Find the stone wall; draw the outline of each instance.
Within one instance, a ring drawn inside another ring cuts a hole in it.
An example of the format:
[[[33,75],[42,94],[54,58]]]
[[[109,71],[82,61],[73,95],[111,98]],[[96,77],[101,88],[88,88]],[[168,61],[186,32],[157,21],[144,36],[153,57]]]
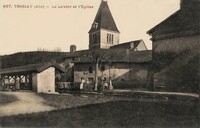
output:
[[[112,31],[104,29],[101,29],[101,30],[94,32],[90,34],[89,35],[89,49],[98,49],[102,48],[105,49],[109,49],[111,46],[119,44],[119,40],[120,34],[119,32]],[[112,43],[107,43],[107,34],[112,34],[113,36],[113,43],[111,44]],[[92,35],[96,35],[96,40],[92,38]]]
[[[101,32],[100,43],[101,41],[100,48],[105,48],[109,49],[110,47],[111,46],[119,44],[119,37],[120,33],[112,31],[101,29],[100,34]],[[111,44],[107,43],[107,34],[113,34],[113,44]]]
[[[154,77],[154,82],[155,90],[157,87],[168,91],[195,92],[198,90],[198,86],[199,80],[198,82],[199,63],[200,35],[198,34],[199,35],[195,35],[185,36],[179,37],[166,39],[153,41],[153,55]]]
[[[146,64],[139,64],[121,63],[115,63],[110,66],[109,65],[105,63],[106,64],[100,64],[98,74],[99,78],[105,78],[108,80],[110,76],[112,79],[114,88],[131,88],[146,87],[147,77],[148,69],[148,65]],[[94,82],[95,78],[95,69],[94,65],[86,63],[78,63],[80,64],[75,64],[74,69],[74,81],[76,82],[80,82],[82,77],[86,79],[93,79]],[[91,73],[89,73],[89,67],[91,67],[93,68],[93,72]]]
[[[37,77],[37,73],[32,73],[32,90],[35,92],[37,92],[37,86],[38,82]]]
[[[180,37],[165,39],[161,40],[153,41],[153,52],[164,52],[164,51],[180,53],[181,52],[184,50],[189,49],[193,52],[199,52],[199,49],[196,48],[199,47],[200,36],[198,33],[197,35],[189,36]]]
[[[37,74],[37,83],[38,81],[37,88],[37,92],[55,92],[55,68],[53,67],[51,67]]]
[[[100,31],[96,31],[96,32],[89,33],[89,49],[99,49],[100,47]],[[95,39],[94,40],[94,38],[95,38]]]

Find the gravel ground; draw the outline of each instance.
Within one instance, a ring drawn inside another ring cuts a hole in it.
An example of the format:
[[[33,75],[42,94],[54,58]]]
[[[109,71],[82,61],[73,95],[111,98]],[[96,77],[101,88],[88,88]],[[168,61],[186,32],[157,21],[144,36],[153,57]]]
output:
[[[47,111],[50,111],[55,109],[54,107],[44,104],[44,99],[39,96],[36,95],[36,93],[30,92],[0,92],[2,96],[3,95],[7,95],[7,97],[5,97],[3,98],[5,99],[1,98],[1,101],[3,101],[7,99],[7,98],[8,97],[13,96],[17,98],[18,100],[12,102],[7,104],[1,104],[0,109],[0,116],[8,116],[22,114],[31,113]]]
[[[1,95],[0,102],[0,117],[5,116],[9,116],[21,114],[31,113],[35,113],[49,111],[61,109],[70,108],[91,104],[104,103],[110,101],[123,100],[124,98],[108,96],[100,95],[83,95],[77,94],[73,95],[69,94],[61,94],[63,95],[57,94],[39,94],[32,92],[26,91],[28,92],[0,92],[0,97]]]

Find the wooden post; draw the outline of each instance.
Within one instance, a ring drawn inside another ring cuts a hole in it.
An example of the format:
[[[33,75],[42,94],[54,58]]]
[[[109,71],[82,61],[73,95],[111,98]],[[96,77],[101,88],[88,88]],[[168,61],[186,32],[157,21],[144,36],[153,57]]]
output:
[[[95,91],[97,91],[98,81],[98,62],[96,62],[95,67]]]
[[[29,75],[25,75],[25,85],[29,85],[27,83],[27,76]]]
[[[16,76],[13,76],[14,82],[16,85]]]
[[[29,74],[28,78],[29,80],[29,89],[32,90],[32,74]]]

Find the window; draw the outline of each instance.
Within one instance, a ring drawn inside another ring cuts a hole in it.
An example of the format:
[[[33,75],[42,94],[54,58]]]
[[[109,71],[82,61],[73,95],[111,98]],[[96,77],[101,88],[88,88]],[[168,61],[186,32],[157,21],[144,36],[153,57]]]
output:
[[[94,22],[93,24],[93,28],[96,29],[98,28],[98,23]]]
[[[112,44],[113,44],[113,34],[109,34],[108,32],[107,37],[107,43]]]
[[[111,34],[109,34],[109,43],[111,43]]]
[[[89,82],[93,82],[94,80],[94,78],[88,78]]]
[[[90,66],[89,69],[89,73],[93,73],[93,67]]]
[[[111,44],[113,44],[113,34],[111,34]]]

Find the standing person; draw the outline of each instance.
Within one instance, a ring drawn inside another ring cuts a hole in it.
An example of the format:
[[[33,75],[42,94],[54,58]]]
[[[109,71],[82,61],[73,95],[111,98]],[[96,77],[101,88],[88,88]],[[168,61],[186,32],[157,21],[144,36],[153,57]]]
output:
[[[90,85],[91,87],[90,82],[90,81],[87,77],[86,82],[86,91],[90,91],[90,87],[91,89]]]
[[[83,92],[85,80],[82,76],[81,81],[80,88],[81,92]]]
[[[85,86],[86,82],[84,78],[82,76],[81,80],[80,89],[82,93],[84,93]],[[89,96],[84,95],[86,94],[82,94],[81,97],[87,98]]]
[[[107,91],[108,89],[108,84],[106,78],[104,81],[103,87],[103,91]]]
[[[98,91],[99,93],[103,92],[104,84],[104,80],[103,75],[100,80],[97,82],[99,82],[98,87]]]
[[[109,90],[113,90],[112,82],[112,78],[110,76],[109,78]]]
[[[17,77],[16,80],[15,85],[17,90],[21,89],[20,88],[20,83],[21,81],[19,77]]]

